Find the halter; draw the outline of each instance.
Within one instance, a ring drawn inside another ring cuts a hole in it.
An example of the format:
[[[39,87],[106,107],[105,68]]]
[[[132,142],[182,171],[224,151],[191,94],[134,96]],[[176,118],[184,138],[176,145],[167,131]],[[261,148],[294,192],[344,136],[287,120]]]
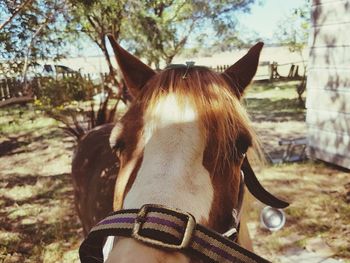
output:
[[[149,245],[163,249],[182,252],[190,256],[194,256],[206,262],[216,262],[263,263],[268,261],[238,245],[236,241],[239,228],[240,213],[243,197],[244,183],[248,189],[257,199],[266,204],[278,208],[286,208],[289,204],[277,198],[264,189],[258,180],[248,161],[247,157],[245,157],[241,168],[241,173],[242,177],[239,194],[238,207],[232,211],[232,226],[223,235],[195,222],[195,218],[189,213],[167,207],[154,204],[147,204],[139,209],[127,209],[114,212],[105,218],[92,228],[89,234],[80,247],[79,252],[81,263],[92,263],[103,262],[103,256],[102,249],[107,236],[115,236],[130,237]]]

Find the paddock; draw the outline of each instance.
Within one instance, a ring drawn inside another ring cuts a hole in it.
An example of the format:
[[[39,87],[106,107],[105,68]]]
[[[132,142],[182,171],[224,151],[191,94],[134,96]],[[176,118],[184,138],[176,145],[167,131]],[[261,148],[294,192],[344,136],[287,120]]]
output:
[[[45,116],[43,112],[35,110],[29,103],[27,106],[13,106],[0,109],[0,128],[3,135],[0,140],[0,168],[1,172],[0,207],[1,221],[0,236],[1,243],[0,254],[0,261],[9,262],[18,262],[26,260],[30,262],[79,262],[77,251],[83,236],[83,231],[74,206],[72,181],[70,177],[70,165],[75,145],[74,140],[63,133],[59,123]],[[281,262],[288,257],[296,256],[295,251],[306,251],[316,256],[326,252],[326,256],[337,259],[350,260],[350,256],[348,248],[350,232],[349,219],[349,195],[348,172],[317,162],[276,165],[255,171],[265,187],[279,196],[290,201],[293,205],[286,210],[287,222],[282,230],[272,233],[265,230],[259,225],[259,214],[264,205],[254,200],[249,226],[253,238],[255,251],[274,262]],[[255,116],[252,121],[267,152],[276,154],[282,149],[278,144],[279,138],[295,138],[306,135],[305,110],[298,108],[294,82],[289,83],[254,84],[246,95],[245,103],[251,116]],[[305,209],[305,200],[309,200],[308,209]],[[319,248],[315,249],[313,244],[318,244]]]

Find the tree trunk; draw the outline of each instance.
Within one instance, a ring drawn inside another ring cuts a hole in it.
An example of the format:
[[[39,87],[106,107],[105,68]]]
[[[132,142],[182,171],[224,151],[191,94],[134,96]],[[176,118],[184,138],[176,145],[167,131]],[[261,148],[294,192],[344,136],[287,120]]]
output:
[[[301,82],[297,87],[298,99],[298,103],[300,108],[305,108],[305,103],[302,97],[302,96],[306,89],[306,76],[305,71]]]
[[[115,79],[116,72],[111,62],[110,56],[106,46],[106,42],[105,37],[104,35],[102,38],[101,36],[101,45],[100,47],[104,55],[107,62],[107,63],[109,70],[109,74],[112,79]]]
[[[7,25],[12,22],[12,21],[26,6],[32,2],[34,1],[32,0],[27,0],[25,1],[17,7],[9,18],[0,25],[0,31]]]
[[[172,64],[171,63],[175,55],[169,55],[165,57],[165,61],[166,65]]]
[[[33,92],[29,90],[27,76],[28,69],[29,63],[29,59],[31,55],[31,50],[33,46],[35,43],[37,37],[41,32],[48,24],[51,20],[54,14],[55,13],[51,13],[46,19],[43,24],[41,24],[32,37],[30,42],[27,48],[26,56],[25,56],[23,69],[22,72],[22,77],[23,91],[25,95],[32,95],[29,93]]]

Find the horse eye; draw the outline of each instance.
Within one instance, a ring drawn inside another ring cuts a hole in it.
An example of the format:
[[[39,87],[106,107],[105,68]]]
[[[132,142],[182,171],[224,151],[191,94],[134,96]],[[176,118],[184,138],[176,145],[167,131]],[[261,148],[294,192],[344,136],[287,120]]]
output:
[[[238,156],[239,159],[243,159],[245,157],[249,147],[250,147],[250,144],[242,143],[244,144],[238,144],[236,149]]]
[[[240,158],[243,159],[245,158],[246,154],[246,152],[240,152],[239,155]]]
[[[112,148],[112,152],[117,155],[118,159],[119,158],[122,152],[125,148],[125,142],[123,140],[119,139],[117,141]]]
[[[248,147],[244,147],[244,149],[242,146],[236,145],[235,148],[232,149],[231,160],[237,162],[235,161],[239,161],[245,157],[248,149]]]
[[[248,148],[243,149],[237,148],[236,151],[236,157],[234,157],[239,159],[239,160],[244,158],[246,155]]]

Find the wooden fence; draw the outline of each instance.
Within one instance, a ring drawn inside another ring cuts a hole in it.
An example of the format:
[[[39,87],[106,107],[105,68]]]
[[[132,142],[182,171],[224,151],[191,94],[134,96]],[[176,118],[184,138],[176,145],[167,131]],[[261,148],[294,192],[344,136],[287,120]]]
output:
[[[275,62],[264,61],[259,63],[259,69],[262,69],[260,68],[265,68],[264,72],[259,74],[259,70],[258,71],[257,75],[255,77],[255,81],[268,81],[287,80],[285,81],[292,80],[298,80],[302,79],[302,76],[300,76],[299,71],[299,65],[296,65],[301,62],[299,62],[279,64]],[[218,72],[223,72],[231,66],[229,65],[220,65],[215,68],[211,68],[214,70]],[[282,67],[289,67],[288,74],[284,76],[280,74],[279,69]]]
[[[0,79],[0,107],[12,104],[26,102],[33,100],[33,99],[36,94],[36,90],[41,88],[43,82],[48,80],[49,77],[42,76],[40,77],[36,77],[29,80],[24,84],[21,80],[14,78],[4,78]],[[108,73],[103,73],[96,75],[87,74],[67,73],[62,73],[55,76],[56,80],[72,78],[81,78],[95,86],[101,84],[108,79]],[[66,85],[71,85],[68,81]]]
[[[31,91],[30,85],[35,85],[40,88],[42,80],[46,77],[37,77],[27,82],[28,85],[24,85],[23,82],[18,79],[12,78],[6,78],[0,79],[0,107],[6,105],[18,102],[26,101],[32,99],[34,94]],[[279,64],[276,62],[271,63],[267,61],[259,63],[259,68],[264,68],[264,74],[259,74],[259,69],[257,75],[254,81],[262,81],[266,82],[271,81],[277,81],[299,80],[302,78],[299,74],[299,66],[294,63]],[[74,77],[81,78],[92,83],[96,85],[103,83],[104,81],[108,79],[108,74],[104,73],[97,75],[86,74],[68,73],[61,73],[56,76],[57,79],[74,78]],[[279,67],[286,67],[290,67],[289,72],[287,76],[282,76],[279,72]],[[231,65],[220,65],[215,68],[211,68],[218,72],[223,72]]]
[[[0,100],[3,100],[15,97],[22,93],[22,86],[21,81],[13,78],[12,79],[6,78],[0,80]]]

